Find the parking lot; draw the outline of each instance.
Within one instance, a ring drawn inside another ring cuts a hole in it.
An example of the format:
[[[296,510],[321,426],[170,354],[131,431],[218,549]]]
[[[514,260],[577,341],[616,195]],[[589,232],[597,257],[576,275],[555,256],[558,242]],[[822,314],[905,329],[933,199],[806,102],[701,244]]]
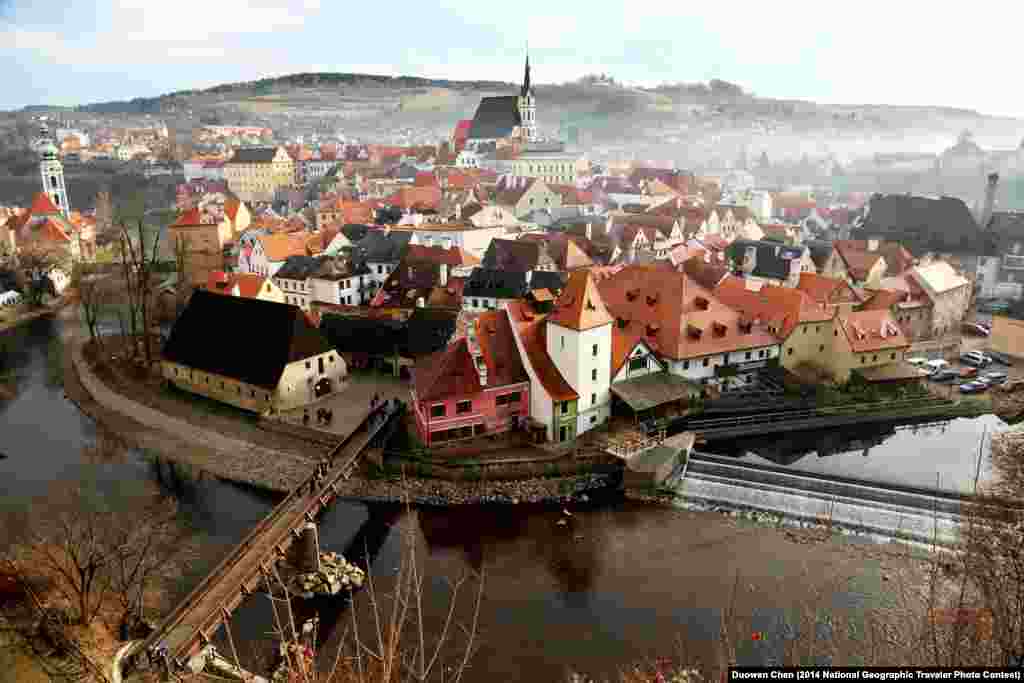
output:
[[[989,351],[989,337],[962,334],[957,345],[947,345],[943,351],[931,348],[928,343],[915,344],[907,354],[907,359],[918,357],[929,360],[942,359],[949,363],[951,369],[957,372],[970,371],[971,365],[961,362],[959,354],[970,351],[978,351],[985,353]],[[1006,373],[1008,382],[1024,379],[1024,361],[1014,361],[1013,365],[1008,366],[995,362],[986,367],[977,369],[979,374],[996,371]],[[970,382],[970,377],[946,382],[927,381],[927,385],[935,394],[945,397],[959,396],[958,385]]]

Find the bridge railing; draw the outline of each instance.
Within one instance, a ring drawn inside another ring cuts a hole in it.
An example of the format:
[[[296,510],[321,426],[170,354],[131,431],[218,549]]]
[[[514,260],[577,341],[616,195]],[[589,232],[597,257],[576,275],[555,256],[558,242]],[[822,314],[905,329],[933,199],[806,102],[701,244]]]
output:
[[[303,490],[307,490],[316,475],[315,471],[297,487],[287,494],[269,514],[258,522],[235,547],[214,569],[209,572],[163,622],[159,628],[144,642],[141,651],[149,649],[175,627],[189,608],[205,596],[216,579],[235,566],[255,540],[277,521],[280,516],[290,509],[291,505]],[[334,449],[336,453],[351,441],[353,436],[364,429],[372,416],[382,410],[382,405],[369,412],[357,428],[347,435]]]
[[[818,417],[839,416],[844,414],[884,410],[888,411],[898,409],[922,408],[947,403],[947,399],[935,398],[920,398],[827,407],[806,410],[774,412],[732,417],[703,419],[681,418],[676,423],[682,422],[690,429],[736,426],[747,424]]]

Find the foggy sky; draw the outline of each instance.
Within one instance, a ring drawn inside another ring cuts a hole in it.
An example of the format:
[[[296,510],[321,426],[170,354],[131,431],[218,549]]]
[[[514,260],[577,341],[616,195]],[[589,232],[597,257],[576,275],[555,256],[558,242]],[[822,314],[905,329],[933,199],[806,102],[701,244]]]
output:
[[[942,105],[972,109],[991,115],[1024,116],[1024,91],[996,83],[1017,60],[1013,52],[1024,8],[1003,2],[991,16],[941,10],[939,5],[912,0],[846,3],[787,0],[777,3],[600,3],[580,1],[492,3],[444,0],[438,2],[356,3],[309,0],[117,0],[109,3],[92,0],[0,0],[0,64],[4,64],[4,88],[0,89],[0,110],[35,104],[73,104],[156,95],[176,90],[306,71],[343,71],[460,79],[520,80],[527,41],[537,83],[564,82],[588,73],[607,72],[620,81],[640,85],[725,78],[762,96],[807,99],[821,102]]]

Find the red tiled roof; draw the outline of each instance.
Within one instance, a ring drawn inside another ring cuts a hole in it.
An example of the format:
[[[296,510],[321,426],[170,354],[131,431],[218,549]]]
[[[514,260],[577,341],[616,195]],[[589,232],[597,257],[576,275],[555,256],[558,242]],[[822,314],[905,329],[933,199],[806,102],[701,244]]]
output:
[[[547,316],[535,313],[525,302],[511,302],[506,305],[511,322],[516,326],[528,362],[539,382],[554,401],[576,400],[578,395],[571,387],[554,364],[547,352],[546,345]]]
[[[856,353],[905,348],[910,345],[908,341],[889,313],[887,309],[859,311],[840,316],[839,321],[851,350]]]
[[[462,297],[466,281],[464,277],[449,277],[447,285],[443,287],[437,286],[432,289],[426,303],[428,307],[439,308],[461,308],[462,304]]]
[[[437,209],[442,197],[441,188],[435,185],[421,186],[403,187],[384,201],[404,209]]]
[[[891,310],[892,307],[908,298],[909,293],[885,289],[868,291],[869,297],[862,305],[860,310]]]
[[[436,178],[432,172],[426,171],[421,171],[416,174],[414,181],[414,186],[434,186],[438,184]]]
[[[428,262],[438,264],[444,263],[452,267],[461,267],[479,265],[481,260],[459,247],[451,247],[447,249],[440,247],[417,245],[407,245],[404,256],[405,260],[413,262]]]
[[[609,269],[603,272],[597,283],[608,310],[616,320],[612,328],[613,335],[620,334],[642,336],[647,344],[660,355],[679,360],[777,344],[777,339],[760,326],[754,325],[748,333],[739,329],[740,314],[717,300],[711,292],[684,273],[652,265],[631,265],[617,270]]]
[[[488,387],[499,386],[529,381],[518,350],[507,313],[503,310],[483,312],[475,319],[476,335],[488,373]]]
[[[834,241],[833,246],[846,265],[847,271],[857,280],[862,280],[866,278],[871,270],[882,256],[879,252],[871,252],[860,248],[852,241]]]
[[[845,280],[802,271],[797,288],[801,291],[805,292],[815,301],[821,304],[830,304],[847,302],[854,303],[859,303],[859,299],[854,291]]]
[[[264,253],[269,261],[277,262],[286,260],[290,256],[306,255],[306,241],[307,235],[303,233],[278,233],[270,235],[263,235],[258,237],[263,246]]]
[[[899,275],[914,265],[914,256],[898,242],[888,241],[879,241],[875,251],[869,251],[869,242],[865,240],[838,240],[833,244],[842,256],[844,252],[850,253],[857,251],[870,254],[878,254],[886,259],[886,275]]]
[[[778,336],[784,339],[788,337],[798,324],[808,322],[820,322],[833,319],[834,312],[818,304],[807,294],[797,289],[770,285],[764,286],[758,291],[749,290],[744,279],[734,276],[727,276],[714,290],[715,295],[722,303],[753,319],[758,319],[771,324],[778,330]]]
[[[468,347],[466,338],[460,338],[442,350],[419,359],[416,363],[413,378],[413,384],[417,399],[421,401],[442,399],[455,396],[459,397],[475,394],[481,391],[478,374]]]
[[[60,210],[52,201],[48,195],[44,192],[37,192],[33,197],[29,210],[31,214],[36,215],[59,214]]]
[[[550,322],[573,330],[582,331],[598,327],[612,322],[612,318],[607,309],[596,284],[589,271],[579,270],[573,272],[556,302],[555,307],[549,318]]]

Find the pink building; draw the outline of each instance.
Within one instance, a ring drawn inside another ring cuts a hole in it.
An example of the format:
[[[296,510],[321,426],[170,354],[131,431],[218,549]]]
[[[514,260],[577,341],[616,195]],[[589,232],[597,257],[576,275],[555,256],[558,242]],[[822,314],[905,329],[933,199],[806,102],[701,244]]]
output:
[[[488,311],[479,316],[463,338],[457,340],[441,351],[421,359],[416,365],[413,377],[412,400],[420,440],[428,447],[513,430],[530,414],[530,382],[521,360],[507,315],[502,311]]]

